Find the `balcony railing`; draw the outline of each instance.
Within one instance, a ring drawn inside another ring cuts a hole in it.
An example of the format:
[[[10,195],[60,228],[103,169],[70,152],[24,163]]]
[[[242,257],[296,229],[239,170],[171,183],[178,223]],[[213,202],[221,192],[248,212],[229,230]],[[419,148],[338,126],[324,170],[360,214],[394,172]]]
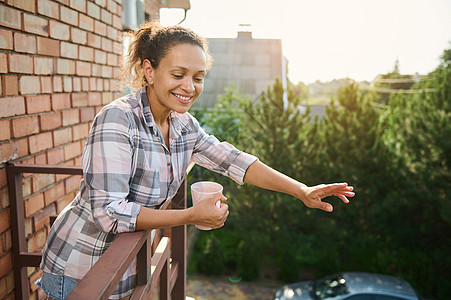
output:
[[[151,238],[151,231],[141,231],[119,234],[110,246],[91,269],[76,286],[67,299],[107,299],[117,285],[134,258],[137,257],[137,286],[130,300],[148,299],[159,291],[160,299],[186,299],[186,254],[187,234],[186,225],[161,230],[156,230],[153,242]],[[7,172],[11,214],[15,292],[16,299],[28,299],[29,295],[27,272],[27,267],[38,267],[43,254],[27,252],[27,246],[25,232],[24,202],[22,187],[22,173],[83,175],[81,167],[54,165],[36,165],[14,164],[9,163],[7,167]],[[187,186],[185,179],[176,195],[171,201],[164,204],[160,209],[170,209],[173,202],[175,208],[186,208],[186,192]]]

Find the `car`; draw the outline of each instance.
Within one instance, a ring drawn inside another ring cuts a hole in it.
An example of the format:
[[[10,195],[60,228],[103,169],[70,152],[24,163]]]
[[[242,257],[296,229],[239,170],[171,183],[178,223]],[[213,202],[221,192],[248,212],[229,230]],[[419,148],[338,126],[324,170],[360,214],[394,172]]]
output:
[[[326,299],[341,300],[345,299],[350,300],[416,300],[421,299],[412,287],[408,282],[400,278],[388,275],[372,273],[358,272],[342,272],[314,281],[306,281],[285,285],[278,289],[275,293],[274,300],[307,300],[311,299],[316,300]]]

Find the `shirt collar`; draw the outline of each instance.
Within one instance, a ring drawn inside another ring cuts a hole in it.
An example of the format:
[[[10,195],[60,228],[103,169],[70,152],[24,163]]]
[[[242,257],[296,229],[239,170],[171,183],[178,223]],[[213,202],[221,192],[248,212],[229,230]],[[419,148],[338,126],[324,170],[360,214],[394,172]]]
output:
[[[151,111],[146,89],[145,86],[136,92],[136,96],[142,109],[142,116],[146,125],[150,128],[154,129],[155,123],[153,115]],[[189,125],[185,118],[181,118],[179,113],[172,111],[169,116],[170,120],[170,126],[173,131],[175,137],[180,136],[182,132],[185,132],[189,130]]]

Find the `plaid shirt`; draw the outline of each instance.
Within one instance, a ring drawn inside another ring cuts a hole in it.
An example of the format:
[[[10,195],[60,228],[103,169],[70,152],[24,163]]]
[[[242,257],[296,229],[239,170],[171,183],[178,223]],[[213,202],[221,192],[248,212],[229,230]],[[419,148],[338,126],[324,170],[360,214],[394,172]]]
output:
[[[257,158],[238,150],[228,143],[220,142],[213,136],[206,134],[195,119],[189,113],[181,114],[172,111],[170,117],[169,150],[165,145],[164,140],[154,121],[149,105],[145,88],[137,92],[120,98],[105,106],[95,118],[84,151],[82,160],[84,176],[80,185],[80,191],[75,198],[60,214],[50,230],[40,266],[43,271],[62,276],[78,281],[84,276],[110,245],[118,233],[135,231],[137,217],[141,207],[157,208],[165,201],[174,197],[183,180],[190,161],[229,177],[238,183],[243,184],[244,175],[247,169]],[[136,261],[134,261],[113,293],[111,299],[129,296],[136,285]]]

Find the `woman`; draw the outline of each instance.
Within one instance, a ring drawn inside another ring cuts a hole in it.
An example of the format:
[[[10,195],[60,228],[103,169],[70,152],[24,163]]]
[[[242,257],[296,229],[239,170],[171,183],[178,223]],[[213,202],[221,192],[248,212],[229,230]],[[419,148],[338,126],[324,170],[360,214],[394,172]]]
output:
[[[353,197],[352,188],[345,183],[309,187],[270,168],[253,156],[240,151],[228,143],[222,142],[204,132],[194,117],[187,112],[202,92],[205,77],[211,63],[206,43],[195,33],[179,26],[163,27],[157,23],[148,23],[134,33],[124,74],[133,74],[133,84],[138,92],[120,98],[105,106],[95,118],[82,158],[84,176],[77,196],[60,214],[51,229],[48,237],[41,264],[43,276],[39,284],[50,297],[63,300],[106,250],[118,233],[169,227],[185,224],[194,224],[214,228],[223,226],[229,214],[225,196],[202,201],[199,205],[181,210],[156,210],[160,205],[174,196],[182,181],[187,167],[191,161],[229,177],[240,184],[249,183],[263,188],[287,193],[299,199],[309,207],[332,211],[331,205],[320,200],[326,196],[335,195],[347,203],[347,197]],[[136,266],[133,262],[110,298],[117,299],[129,296],[136,284]],[[220,209],[214,204],[221,199]]]

